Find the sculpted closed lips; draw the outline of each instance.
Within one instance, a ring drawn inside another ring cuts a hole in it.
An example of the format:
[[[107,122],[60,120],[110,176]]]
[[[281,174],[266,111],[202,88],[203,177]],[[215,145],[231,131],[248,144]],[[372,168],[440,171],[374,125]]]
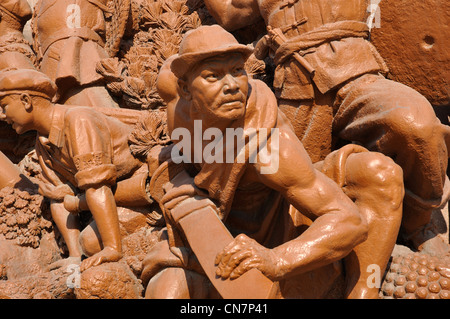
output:
[[[228,98],[224,98],[221,102],[220,105],[223,106],[231,106],[234,104],[239,104],[244,103],[245,99],[244,100],[243,94],[239,94],[239,95]]]

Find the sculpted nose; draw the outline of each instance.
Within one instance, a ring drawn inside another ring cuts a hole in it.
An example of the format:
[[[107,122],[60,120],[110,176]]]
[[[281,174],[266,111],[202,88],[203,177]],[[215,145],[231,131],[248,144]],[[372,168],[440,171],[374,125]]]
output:
[[[230,74],[227,74],[224,78],[224,92],[227,93],[232,92],[236,92],[240,88],[238,83],[234,77]]]

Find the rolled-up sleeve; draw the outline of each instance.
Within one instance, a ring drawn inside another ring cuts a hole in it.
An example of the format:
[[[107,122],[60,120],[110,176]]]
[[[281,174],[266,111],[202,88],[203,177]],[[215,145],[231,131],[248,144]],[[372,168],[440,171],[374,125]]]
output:
[[[115,184],[117,175],[115,166],[112,158],[111,135],[103,115],[91,110],[85,110],[76,113],[69,111],[66,115],[66,137],[69,141],[71,147],[70,152],[77,171],[75,178],[78,188],[85,189],[107,185],[111,186]]]

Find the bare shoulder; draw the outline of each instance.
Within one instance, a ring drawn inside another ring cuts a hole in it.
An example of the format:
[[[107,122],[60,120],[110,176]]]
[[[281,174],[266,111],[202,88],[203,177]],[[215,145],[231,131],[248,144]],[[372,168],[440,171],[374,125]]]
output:
[[[277,190],[282,191],[294,187],[308,187],[316,182],[317,176],[316,171],[307,153],[302,144],[291,130],[282,127],[274,130],[270,139],[267,144],[267,150],[263,150],[259,155],[263,154],[263,156],[259,156],[257,160],[252,166],[253,176],[257,176],[258,180],[267,186]]]

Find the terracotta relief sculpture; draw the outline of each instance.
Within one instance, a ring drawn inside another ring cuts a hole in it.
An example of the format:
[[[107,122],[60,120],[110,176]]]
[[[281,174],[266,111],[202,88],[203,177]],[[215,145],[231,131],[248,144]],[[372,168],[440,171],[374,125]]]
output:
[[[347,182],[352,187],[346,187],[346,196],[336,184],[315,169],[284,116],[278,109],[275,97],[266,85],[256,80],[249,81],[244,69],[244,63],[251,51],[236,41],[233,36],[218,26],[204,26],[188,32],[180,46],[180,53],[171,63],[172,70],[178,78],[180,97],[190,103],[179,102],[169,122],[189,124],[184,127],[194,134],[194,125],[202,124],[202,134],[210,128],[218,128],[225,136],[225,130],[230,128],[247,130],[253,128],[263,135],[263,130],[276,128],[280,132],[270,134],[267,144],[272,146],[272,139],[279,139],[280,156],[277,171],[265,174],[263,170],[274,163],[272,158],[269,164],[251,163],[248,157],[241,163],[236,159],[228,163],[196,162],[190,172],[197,172],[193,178],[179,175],[171,182],[175,185],[163,196],[166,219],[171,222],[169,244],[181,245],[183,235],[189,243],[197,244],[191,224],[203,230],[202,237],[214,238],[214,234],[208,234],[208,228],[215,229],[200,212],[207,207],[217,215],[235,238],[214,258],[217,265],[215,274],[224,279],[237,278],[254,267],[270,279],[278,281],[281,287],[280,295],[289,294],[286,281],[347,257],[344,263],[348,273],[361,275],[348,277],[346,296],[350,297],[369,298],[378,296],[377,289],[367,290],[365,271],[369,264],[378,263],[384,269],[395,242],[401,216],[401,202],[403,194],[401,170],[392,160],[380,154],[370,153],[361,147],[351,146],[325,159],[322,164],[322,171]],[[148,298],[187,297],[202,297],[198,290],[208,296],[208,289],[199,285],[206,282],[197,274],[191,275],[189,249],[183,246],[188,252],[179,256],[179,268],[174,268],[174,256],[167,258],[167,266],[148,284],[147,293]],[[294,221],[301,220],[300,211],[313,222],[304,233],[297,229]],[[202,247],[192,247],[199,261],[210,243],[206,240]],[[155,263],[160,267],[165,262],[148,258],[147,272],[154,272]],[[195,155],[182,153],[189,159],[194,159]],[[173,84],[160,83],[164,87],[173,87]],[[217,208],[212,201],[205,200],[204,195],[217,203]],[[225,139],[218,142],[228,145],[229,141]],[[365,175],[371,169],[378,173]],[[190,108],[186,113],[178,108]],[[357,201],[359,210],[350,199]],[[386,191],[374,191],[381,187]],[[299,165],[293,168],[292,161]],[[200,190],[207,190],[207,196]],[[269,152],[278,151],[273,147]],[[164,244],[161,249],[169,249]],[[168,251],[163,256],[171,256]]]
[[[395,18],[402,6],[394,1],[383,0],[384,24],[375,31],[368,19],[373,3],[365,0],[231,0],[0,0],[0,211],[0,299],[175,298],[381,298],[450,299],[450,264],[447,204],[450,192],[447,174],[450,129],[437,118],[429,102],[444,104],[445,80],[412,80],[410,75],[427,73],[411,70],[420,60],[409,63],[415,45],[405,45],[405,61],[390,59],[397,48],[382,43],[398,28]],[[424,59],[438,56],[442,46],[435,29],[427,33]],[[430,70],[437,67],[434,60],[425,65]],[[32,34],[22,32],[30,22]],[[430,72],[437,79],[446,72]],[[408,33],[421,29],[418,22]]]
[[[116,203],[111,187],[120,181],[132,178],[136,183],[148,176],[147,166],[131,154],[128,144],[128,140],[132,127],[92,109],[85,107],[68,107],[61,105],[54,105],[51,101],[56,93],[56,87],[50,79],[41,72],[23,69],[3,72],[0,79],[1,102],[4,119],[11,123],[18,134],[24,133],[30,130],[35,130],[39,133],[36,148],[37,156],[47,183],[39,183],[40,190],[46,197],[51,199],[50,207],[53,219],[68,246],[70,259],[66,262],[74,263],[81,258],[81,253],[91,257],[82,262],[82,270],[101,263],[120,260],[122,251]],[[92,213],[94,222],[81,233],[76,209],[71,212],[71,201],[77,200],[73,196],[79,192],[85,195],[85,208]],[[149,198],[143,203],[132,203],[133,207],[139,204],[149,205],[153,201]],[[128,196],[133,197],[132,189],[126,189]],[[82,253],[77,242],[80,241]]]
[[[279,99],[279,108],[289,117],[297,135],[314,161],[322,159],[338,145],[348,142],[358,143],[373,151],[378,151],[393,158],[402,167],[406,189],[402,230],[403,239],[414,247],[440,253],[448,251],[448,247],[436,239],[436,233],[427,227],[433,209],[444,205],[448,200],[448,181],[446,174],[448,155],[446,140],[449,134],[448,127],[441,124],[428,101],[415,91],[401,84],[385,79],[386,66],[374,47],[368,40],[369,28],[366,24],[368,1],[311,1],[307,3],[299,0],[289,1],[270,0],[238,1],[227,2],[211,0],[205,0],[207,7],[219,23],[229,30],[236,30],[252,23],[261,18],[266,22],[268,32],[257,45],[257,56],[263,58],[271,50],[276,68],[273,86]]]

